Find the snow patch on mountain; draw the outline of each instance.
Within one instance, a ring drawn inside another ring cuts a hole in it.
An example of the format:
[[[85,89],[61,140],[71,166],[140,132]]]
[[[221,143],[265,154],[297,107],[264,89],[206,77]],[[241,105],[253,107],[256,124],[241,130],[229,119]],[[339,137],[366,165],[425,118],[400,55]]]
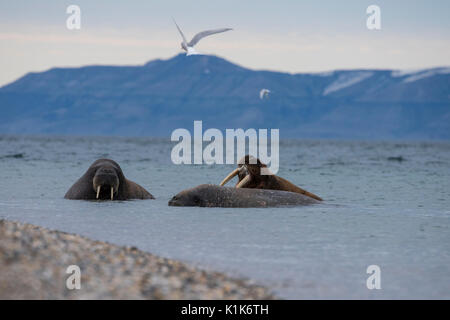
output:
[[[402,82],[406,83],[410,83],[419,80],[423,79],[440,74],[449,74],[450,72],[450,67],[445,67],[443,68],[424,69],[408,70],[398,70],[392,71],[391,76],[395,78],[400,77],[407,77],[402,80]]]
[[[368,71],[357,71],[355,72],[351,72],[342,74],[333,82],[324,89],[323,94],[325,96],[333,92],[335,92],[354,85],[372,76],[375,73]]]

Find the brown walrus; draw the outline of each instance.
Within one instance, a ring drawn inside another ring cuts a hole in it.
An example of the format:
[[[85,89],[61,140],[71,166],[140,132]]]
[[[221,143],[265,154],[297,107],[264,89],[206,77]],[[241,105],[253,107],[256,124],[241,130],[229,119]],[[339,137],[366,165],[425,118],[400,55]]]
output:
[[[75,200],[118,200],[141,199],[155,199],[152,195],[141,186],[130,180],[126,179],[120,167],[115,161],[108,159],[98,159],[92,164],[86,172],[67,192],[63,198]]]
[[[223,186],[237,174],[239,179],[235,187],[238,188],[247,188],[266,189],[286,191],[303,194],[317,200],[322,201],[322,198],[299,187],[287,180],[278,176],[272,174],[264,175],[261,174],[261,168],[265,168],[268,170],[266,165],[262,163],[259,159],[247,155],[238,162],[238,167],[227,176],[219,185]]]

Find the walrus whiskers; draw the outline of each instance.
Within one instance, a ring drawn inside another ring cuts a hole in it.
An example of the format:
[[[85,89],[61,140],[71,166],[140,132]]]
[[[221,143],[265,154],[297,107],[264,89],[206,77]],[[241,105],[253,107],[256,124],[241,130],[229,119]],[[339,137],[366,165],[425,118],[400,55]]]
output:
[[[96,200],[97,198],[98,200],[100,192],[101,188],[100,184],[97,188]]]

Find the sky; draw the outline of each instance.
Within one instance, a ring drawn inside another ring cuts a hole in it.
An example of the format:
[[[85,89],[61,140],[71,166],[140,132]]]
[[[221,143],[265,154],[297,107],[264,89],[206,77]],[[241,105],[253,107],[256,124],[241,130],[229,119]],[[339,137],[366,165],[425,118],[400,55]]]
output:
[[[214,54],[248,68],[292,72],[320,72],[338,69],[416,69],[450,65],[450,0],[425,1],[421,0],[343,0],[245,0],[198,0],[194,1],[168,0],[161,1],[147,0],[42,0],[38,1],[20,0],[0,0],[0,86],[13,81],[29,72],[39,72],[55,67],[72,67],[88,65],[140,65],[157,58],[167,59],[181,52],[180,45],[181,39],[172,21],[173,16],[189,39],[199,31],[212,28],[230,27],[235,30],[203,39],[196,47],[197,51],[207,54]],[[75,4],[81,8],[81,30],[70,30],[66,28],[67,6]],[[381,30],[369,30],[366,25],[367,16],[366,10],[369,5],[378,5],[381,10]]]

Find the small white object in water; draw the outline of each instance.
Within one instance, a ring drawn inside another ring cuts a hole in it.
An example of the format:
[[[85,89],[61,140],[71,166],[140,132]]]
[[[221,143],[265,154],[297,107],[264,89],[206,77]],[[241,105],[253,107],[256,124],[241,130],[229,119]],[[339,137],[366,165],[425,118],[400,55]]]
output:
[[[262,89],[261,88],[259,95],[260,99],[262,100],[269,97],[269,93],[272,92],[268,89],[264,89],[266,88]]]
[[[186,51],[186,56],[200,54],[194,49],[194,45],[195,45],[203,38],[207,36],[232,30],[232,28],[223,28],[203,31],[198,33],[192,38],[190,42],[187,42],[186,38],[174,19],[173,19],[176,26],[182,38],[181,48]]]

